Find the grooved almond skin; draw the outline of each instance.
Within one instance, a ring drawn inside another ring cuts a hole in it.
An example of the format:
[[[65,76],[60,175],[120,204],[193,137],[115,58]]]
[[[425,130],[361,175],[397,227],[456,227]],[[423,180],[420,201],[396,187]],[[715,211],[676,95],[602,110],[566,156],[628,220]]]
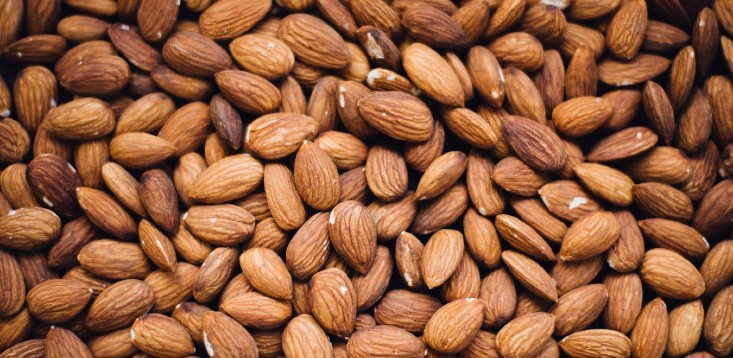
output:
[[[236,266],[239,250],[235,248],[225,247],[218,247],[210,252],[202,264],[193,285],[193,295],[196,301],[204,303],[212,301],[224,287],[231,278],[233,272]]]
[[[592,323],[602,312],[606,305],[608,297],[608,292],[604,284],[593,284],[584,286],[575,289],[562,295],[554,306],[550,309],[549,313],[555,316],[555,335],[560,336],[564,336],[582,330]]]
[[[714,184],[716,168],[716,163],[718,160],[719,155],[717,147],[711,142],[708,142],[701,152],[690,158],[690,174],[687,179],[679,189],[692,200],[700,200],[704,195]]]
[[[274,251],[264,248],[257,247],[249,249],[243,252],[239,259],[240,264],[244,275],[248,282],[260,292],[274,298],[288,299],[292,298],[292,279],[283,261]]]
[[[613,134],[599,141],[586,155],[586,160],[596,162],[605,162],[614,161],[631,157],[641,153],[651,148],[657,143],[658,137],[654,132],[644,127],[629,127]]]
[[[572,290],[590,283],[597,277],[604,265],[602,254],[585,260],[568,262],[566,261],[558,261],[552,268],[550,273],[552,277],[556,282],[556,286],[558,291],[558,295],[563,295]]]
[[[28,293],[27,300],[28,308],[32,315],[45,323],[56,324],[67,322],[77,316],[84,308],[91,298],[92,294],[92,290],[86,285],[78,281],[69,279],[52,279],[43,282],[34,287]]]
[[[367,158],[365,175],[369,189],[375,196],[384,201],[390,202],[398,199],[406,192],[408,184],[408,175],[405,161],[399,153],[394,149],[382,144],[378,144],[371,147]],[[390,173],[390,175],[385,175],[385,173]]]
[[[335,250],[353,269],[362,274],[366,274],[373,263],[377,250],[376,243],[377,235],[375,226],[372,218],[365,206],[359,202],[355,201],[346,201],[340,203],[333,208],[329,217],[329,224],[328,229],[332,244]]]
[[[509,201],[511,206],[521,219],[534,229],[547,240],[556,243],[560,243],[568,227],[560,220],[551,214],[540,200],[536,198],[511,197]]]
[[[53,154],[42,154],[34,158],[28,165],[26,169],[26,176],[29,184],[45,204],[60,214],[67,216],[73,216],[79,212],[78,204],[76,200],[75,191],[76,187],[81,186],[81,180],[75,169],[65,159]]]
[[[540,312],[529,314],[516,318],[505,325],[496,335],[496,346],[500,354],[504,357],[525,357],[534,356],[540,353],[546,342],[551,337],[554,327],[554,319],[551,314]]]
[[[132,218],[117,202],[114,198],[102,191],[94,189],[82,187],[76,189],[77,198],[80,206],[87,216],[96,226],[115,237],[128,240],[134,238],[137,232],[137,226]]]
[[[48,255],[48,264],[50,268],[65,268],[73,266],[77,263],[76,257],[83,246],[93,238],[100,234],[93,223],[84,216],[68,222],[63,226],[61,235],[59,239],[50,249]]]
[[[357,22],[362,25],[371,25],[385,32],[389,37],[394,38],[399,37],[401,31],[399,18],[397,14],[387,2],[380,0],[375,1],[357,0],[349,3],[352,14]]]
[[[3,352],[3,358],[41,358],[46,357],[45,348],[45,339],[32,339],[15,344],[8,348]]]
[[[263,179],[264,173],[263,166],[258,160],[247,154],[229,156],[213,164],[207,168],[197,176],[190,189],[189,195],[197,201],[209,204],[219,204],[244,197],[251,193],[259,186]]]
[[[278,88],[264,78],[254,74],[245,71],[233,70],[223,70],[214,75],[215,81],[223,96],[237,108],[247,113],[258,114],[263,114],[273,112],[279,108],[281,100],[281,96]]]
[[[502,260],[506,265],[513,277],[534,294],[544,299],[552,301],[557,301],[557,290],[551,276],[538,264],[530,258],[520,253],[508,250],[506,250],[501,253]]]
[[[110,161],[102,166],[102,174],[105,184],[115,196],[127,208],[139,216],[143,217],[147,217],[148,215],[138,191],[139,183],[133,176],[120,165]]]
[[[641,232],[634,216],[630,211],[618,211],[614,213],[621,227],[621,232],[618,239],[608,252],[608,263],[611,268],[618,272],[629,272],[635,270],[640,266],[644,253],[644,242]]]
[[[576,332],[564,338],[558,342],[560,349],[569,356],[575,358],[608,357],[629,357],[631,354],[631,343],[628,337],[616,331],[607,329],[591,329],[577,332]]]
[[[137,27],[126,24],[114,24],[107,29],[107,33],[114,47],[121,52],[124,57],[133,65],[145,71],[150,72],[156,68],[163,60],[160,52],[148,44],[142,36]]]
[[[227,69],[232,65],[232,61],[228,53],[210,38],[195,32],[184,31],[182,32],[177,32],[168,38],[163,48],[162,53],[167,65],[178,72],[185,75],[197,77],[211,77],[217,72]],[[191,54],[207,54],[204,56],[197,56]]]
[[[517,303],[517,296],[515,286],[512,278],[508,271],[504,268],[498,268],[483,278],[481,285],[479,298],[484,304],[483,325],[489,327],[501,327],[512,318],[515,312],[515,308]]]
[[[652,218],[639,221],[639,225],[645,236],[653,242],[657,246],[673,250],[681,254],[696,259],[703,259],[707,254],[709,249],[709,245],[706,239],[694,229],[684,224],[674,221],[663,219],[656,219]]]
[[[210,116],[213,124],[220,138],[225,142],[228,147],[235,150],[239,150],[243,143],[243,126],[241,117],[229,102],[220,95],[216,95],[212,97],[210,104]]]
[[[730,285],[725,287],[714,296],[708,308],[705,318],[703,329],[703,336],[712,353],[719,356],[723,356],[730,355],[733,350],[733,331],[731,327],[733,320],[733,309],[731,309],[731,302],[733,302],[733,286]]]
[[[154,356],[184,356],[195,352],[195,348],[191,339],[188,333],[183,326],[172,318],[159,314],[153,313],[151,314],[144,314],[133,323],[130,332],[132,343],[144,352]]]
[[[254,34],[247,34],[237,38],[230,43],[229,48],[235,61],[245,69],[269,80],[276,80],[288,74],[293,67],[295,59],[292,51],[283,41],[262,35]]]
[[[641,91],[636,89],[619,89],[608,92],[601,97],[610,103],[614,107],[614,112],[606,122],[602,128],[612,130],[620,130],[626,126],[635,116],[638,110],[641,99]]]
[[[671,64],[670,73],[670,77],[667,89],[670,101],[675,109],[679,110],[687,100],[694,84],[688,79],[696,77],[696,65],[695,52],[691,46],[686,46],[679,52]]]
[[[191,101],[201,101],[206,99],[213,91],[214,87],[210,81],[192,77],[181,75],[164,65],[160,65],[151,70],[151,76],[156,85],[157,85],[172,96]]]
[[[592,163],[580,163],[573,168],[576,175],[585,187],[594,194],[603,199],[617,206],[624,207],[630,205],[634,200],[632,189],[634,185],[632,179],[622,172],[611,167],[600,164]]]
[[[641,279],[637,273],[630,273],[620,274],[612,273],[605,277],[604,282],[608,290],[609,295],[603,319],[606,327],[620,332],[626,335],[632,329],[642,308],[642,302],[643,296]]]
[[[528,197],[535,196],[544,184],[548,182],[549,176],[546,174],[532,169],[524,162],[518,158],[513,156],[504,158],[496,164],[493,174],[491,178],[500,188],[512,194]]]
[[[195,200],[190,196],[191,189],[198,176],[207,168],[205,160],[200,154],[193,152],[184,155],[180,157],[176,166],[173,172],[173,178],[179,197],[186,207],[190,207],[195,205]]]
[[[656,298],[647,304],[642,310],[635,325],[630,337],[631,341],[632,355],[635,357],[657,357],[663,355],[666,345],[668,333],[668,317],[666,303],[660,298]]]
[[[137,317],[146,312],[153,306],[155,300],[152,289],[143,281],[133,279],[120,281],[108,287],[93,301],[85,318],[84,323],[90,330],[98,332],[109,331],[125,327],[132,323]]]
[[[176,256],[174,247],[171,241],[148,220],[142,219],[138,225],[140,244],[147,257],[156,265],[166,271],[173,271],[176,261]]]
[[[707,97],[710,103],[713,114],[713,134],[718,142],[726,142],[733,138],[733,119],[729,114],[729,110],[731,103],[725,100],[733,90],[733,84],[726,76],[711,76],[706,80],[704,90]]]
[[[637,84],[654,78],[667,70],[671,61],[663,57],[649,54],[639,54],[629,61],[621,61],[608,58],[599,63],[598,68],[598,76],[601,81],[611,86],[621,87],[625,87]]]
[[[433,48],[445,48],[449,49],[459,47],[465,44],[466,40],[466,34],[459,24],[449,15],[433,7],[411,6],[406,9],[402,15],[402,24],[406,29],[410,37]],[[363,0],[357,0],[358,3]]]
[[[177,153],[177,147],[171,142],[163,138],[146,133],[138,132],[131,132],[118,135],[113,138],[110,143],[110,156],[116,162],[125,167],[133,169],[141,169],[151,167],[161,163]]]
[[[178,230],[179,222],[178,196],[173,182],[163,170],[159,169],[153,169],[145,172],[141,175],[139,189],[140,197],[148,213],[154,222],[162,228],[168,235],[173,235]]]
[[[339,34],[330,26],[318,18],[311,15],[303,14],[293,14],[285,17],[282,22],[278,31],[278,37],[290,47],[298,59],[308,64],[322,68],[333,69],[338,69],[343,68],[349,65],[350,61],[348,50],[345,43]]]
[[[552,116],[555,127],[559,132],[568,137],[574,138],[586,135],[601,127],[613,113],[613,107],[606,101],[599,97],[578,97],[568,100],[558,105],[553,111]]]
[[[466,62],[466,68],[474,86],[479,93],[488,103],[494,107],[500,107],[504,99],[505,93],[505,77],[496,57],[486,48],[482,46],[474,46],[468,51]]]
[[[505,79],[505,86],[507,103],[509,111],[513,114],[531,119],[542,124],[546,124],[546,115],[544,103],[540,93],[534,83],[524,72],[513,67],[509,67],[504,71]]]
[[[541,124],[529,119],[518,116],[504,117],[503,123],[504,127],[504,134],[507,140],[519,157],[530,166],[538,170],[545,171],[556,171],[561,169],[567,159],[567,154],[558,136],[548,128]]]
[[[416,214],[417,208],[417,204],[413,193],[409,192],[400,199],[396,201],[387,203],[379,201],[372,202],[367,208],[374,221],[377,233],[377,237],[379,241],[387,241],[395,238],[402,232],[408,229]]]
[[[264,174],[264,186],[267,199],[267,203],[271,213],[276,223],[284,230],[292,230],[301,226],[306,219],[306,213],[294,183],[293,175],[285,165],[278,163],[269,163],[265,165]]]
[[[454,354],[464,349],[471,341],[480,329],[483,318],[483,304],[477,298],[467,298],[450,302],[439,309],[435,312],[426,325],[423,337],[424,342],[435,351],[447,354]]]
[[[261,1],[243,0],[226,0],[216,2],[207,8],[201,15],[199,19],[199,26],[203,34],[215,40],[226,40],[234,38],[244,33],[250,29],[267,15],[271,8],[272,0]]]
[[[228,315],[245,327],[251,327],[257,329],[272,329],[280,327],[286,323],[292,314],[292,308],[288,301],[273,299],[248,288],[249,291],[241,290],[234,292],[227,296],[225,300],[220,303],[219,309]]]
[[[415,196],[420,200],[425,200],[434,198],[440,195],[453,185],[462,176],[467,164],[467,159],[464,153],[457,151],[453,151],[444,154],[433,161],[430,166],[426,169],[417,186]]]
[[[456,107],[463,106],[465,99],[465,95],[460,81],[455,72],[447,62],[436,52],[429,47],[419,43],[414,43],[403,51],[403,65],[408,76],[413,83],[428,96],[437,101],[448,106]]]
[[[408,288],[420,288],[424,286],[424,283],[420,269],[420,262],[422,253],[424,246],[420,240],[410,233],[403,231],[397,237],[394,251],[397,270],[400,276],[403,280]]]
[[[317,358],[327,358],[333,356],[333,351],[330,340],[324,331],[318,324],[313,317],[307,314],[301,314],[290,321],[285,328],[283,332],[282,341],[283,350],[286,356],[305,356]]]
[[[733,196],[733,180],[728,179],[720,182],[711,188],[705,195],[699,205],[694,215],[692,222],[692,226],[702,234],[708,236],[713,236],[723,232],[730,227],[730,223],[733,218],[733,201],[729,199]]]
[[[108,239],[99,239],[87,243],[81,250],[78,256],[78,260],[83,268],[98,276],[113,279],[141,278],[146,276],[152,269],[147,257],[139,244],[130,242],[124,242]]]
[[[703,294],[705,287],[703,278],[695,266],[683,257],[675,252],[667,249],[658,248],[650,250],[645,253],[640,272],[643,281],[655,291],[664,297],[674,299],[688,300],[696,298]]]
[[[296,279],[308,279],[322,267],[326,260],[331,250],[328,231],[328,222],[329,214],[322,212],[314,215],[305,222],[298,230],[289,242],[286,252],[286,262],[288,269]]]
[[[711,106],[705,94],[701,91],[697,89],[690,95],[690,98],[685,108],[681,112],[677,129],[677,143],[678,147],[688,153],[696,153],[700,151],[707,142],[711,133],[713,123]]]
[[[74,162],[78,164],[77,169],[83,184],[89,187],[98,188],[102,188],[102,182],[101,167],[109,161],[109,140],[106,138],[99,138],[99,139],[83,142],[75,148],[74,158]]]
[[[652,149],[630,160],[623,168],[626,173],[632,178],[637,181],[648,182],[658,182],[672,185],[684,182],[689,177],[689,161],[687,156],[678,149],[673,147],[659,146]]]
[[[45,356],[51,358],[58,358],[72,356],[83,358],[91,358],[92,354],[89,349],[76,334],[69,330],[62,328],[53,327],[47,333],[45,341]]]
[[[642,2],[630,2],[621,6],[608,25],[606,32],[606,46],[612,54],[622,59],[631,59],[635,56],[643,41],[648,19],[646,3]]]
[[[418,333],[423,331],[428,321],[438,309],[442,307],[442,303],[437,299],[431,296],[424,294],[401,289],[389,290],[380,300],[375,309],[375,319],[380,324],[389,325],[397,327],[413,333]]]
[[[313,142],[306,141],[301,146],[296,155],[294,165],[294,181],[299,194],[306,204],[317,210],[326,210],[331,208],[337,204],[339,199],[340,189],[338,170],[336,166],[329,156]]]
[[[689,354],[696,347],[701,336],[705,314],[702,302],[699,300],[694,300],[680,305],[670,311],[669,316],[669,327],[666,354],[670,356],[677,357]]]
[[[484,180],[492,177],[494,169],[494,163],[490,156],[481,152],[482,151],[472,149],[469,153],[467,158],[466,175],[466,183],[470,199],[477,211],[483,215],[490,215],[497,214],[503,211],[505,205],[504,200],[501,194],[497,189],[493,180]]]
[[[111,133],[115,125],[114,116],[110,106],[106,103],[96,98],[87,97],[78,99],[62,105],[51,110],[45,119],[45,129],[55,136],[63,139],[80,140],[88,140],[98,138]]]
[[[508,242],[511,246],[532,257],[539,260],[553,261],[555,256],[551,248],[537,232],[519,218],[505,214],[496,215],[495,222],[497,230],[503,239]]]
[[[15,109],[18,122],[22,124],[26,129],[31,131],[38,130],[45,116],[58,102],[58,95],[57,82],[53,73],[45,67],[39,66],[31,66],[23,69],[17,76],[13,85],[13,92]],[[7,110],[10,110],[10,103],[7,103]],[[8,112],[5,117],[9,116],[12,112]]]
[[[459,265],[463,252],[464,247],[463,236],[460,232],[453,230],[441,230],[433,234],[423,250],[420,269],[422,277],[428,288],[433,288],[438,286],[447,281]]]
[[[215,311],[203,312],[202,329],[203,341],[207,353],[211,356],[217,355],[224,356],[233,356],[245,358],[253,358],[258,356],[258,349],[255,341],[248,331],[233,319],[223,313]]]
[[[220,205],[196,206],[190,208],[184,220],[186,226],[190,232],[200,239],[215,245],[228,246],[234,246],[240,244],[249,237],[254,232],[255,219],[250,213],[240,207],[230,204],[222,204]]]
[[[462,257],[457,268],[448,280],[440,288],[441,294],[445,301],[449,302],[465,298],[475,298],[479,296],[481,282],[481,278],[478,266],[468,252],[464,250]]]
[[[350,133],[334,131],[328,131],[320,135],[314,142],[322,150],[330,157],[338,169],[352,169],[364,164],[368,151],[367,146],[359,139]]]
[[[410,142],[421,142],[427,140],[432,135],[433,127],[433,119],[429,109],[423,102],[416,97],[400,91],[385,91],[372,94],[361,98],[358,102],[359,112],[364,120],[370,125],[386,135],[399,140]]]
[[[705,258],[699,270],[705,282],[705,295],[710,296],[714,293],[719,291],[724,285],[733,279],[733,256],[730,255],[733,253],[733,241],[729,240],[723,240],[714,246]]]
[[[585,96],[595,96],[597,92],[597,68],[592,50],[585,46],[581,46],[575,50],[568,66],[565,78],[565,93],[567,98],[575,98]]]
[[[375,259],[367,274],[355,274],[352,278],[353,285],[356,291],[357,301],[357,310],[362,311],[372,307],[382,296],[387,289],[394,266],[390,251],[386,247],[380,246],[376,249]]]
[[[574,181],[568,180],[559,180],[543,185],[538,192],[542,201],[551,213],[560,218],[569,221],[576,221],[587,214],[602,209],[601,205],[592,198],[592,196]]]
[[[490,149],[494,147],[499,139],[500,134],[496,133],[489,123],[476,113],[466,108],[455,108],[441,107],[441,113],[446,126],[457,136],[474,147],[481,149]]]
[[[610,248],[617,240],[620,235],[621,229],[620,224],[613,213],[605,211],[596,211],[581,218],[570,226],[563,239],[559,255],[560,259],[567,261],[574,261],[586,259],[604,252]]]
[[[312,277],[308,284],[308,301],[310,304],[312,314],[324,330],[329,333],[338,336],[348,336],[353,331],[356,319],[356,295],[355,290],[351,282],[344,272],[335,268],[331,268],[319,272]]]
[[[244,145],[254,155],[261,158],[269,160],[279,159],[296,152],[302,144],[304,140],[314,140],[319,130],[319,125],[317,121],[310,117],[301,114],[291,113],[274,113],[259,117],[248,125],[245,131]]]
[[[21,125],[21,124],[10,118],[2,118],[0,121],[0,135],[4,138],[6,138],[0,148],[0,162],[7,163],[20,162],[28,151],[30,146],[30,139],[26,130]]]
[[[425,351],[425,346],[419,338],[404,330],[396,327],[385,325],[378,325],[373,327],[358,330],[352,335],[347,343],[347,350],[349,357],[360,358],[376,357],[380,356],[415,357],[422,355]]]
[[[515,67],[523,71],[534,72],[540,69],[544,62],[544,53],[542,45],[535,37],[530,34],[522,32],[512,32],[495,39],[488,45],[488,49],[496,56],[500,63],[506,67]]]
[[[0,316],[4,317],[12,315],[16,313],[22,309],[24,305],[26,297],[26,286],[24,282],[20,266],[12,253],[0,249],[0,275],[3,279],[0,283],[0,312]]]

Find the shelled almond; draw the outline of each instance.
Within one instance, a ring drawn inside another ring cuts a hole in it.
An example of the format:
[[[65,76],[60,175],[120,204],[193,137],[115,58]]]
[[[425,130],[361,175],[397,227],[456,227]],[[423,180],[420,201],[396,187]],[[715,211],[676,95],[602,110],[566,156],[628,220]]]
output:
[[[505,357],[730,357],[733,353],[733,6],[730,0],[183,0],[0,0],[0,357]]]

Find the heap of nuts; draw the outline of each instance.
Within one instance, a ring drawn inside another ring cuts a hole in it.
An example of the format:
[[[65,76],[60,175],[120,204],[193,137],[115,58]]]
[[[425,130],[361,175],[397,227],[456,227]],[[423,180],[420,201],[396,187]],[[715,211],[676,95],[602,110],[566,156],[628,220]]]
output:
[[[123,0],[0,0],[0,357],[437,357],[730,357],[733,353],[733,40],[733,0]]]

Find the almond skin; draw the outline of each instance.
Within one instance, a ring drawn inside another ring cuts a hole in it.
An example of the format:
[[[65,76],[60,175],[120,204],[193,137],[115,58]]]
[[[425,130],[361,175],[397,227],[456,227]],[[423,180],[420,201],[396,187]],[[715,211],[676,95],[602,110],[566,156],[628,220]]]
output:
[[[400,140],[410,142],[421,142],[430,138],[433,130],[433,119],[429,109],[422,101],[412,95],[397,91],[376,92],[358,101],[359,111],[363,119],[372,126],[391,137]]]
[[[33,316],[46,323],[53,324],[63,323],[72,319],[78,315],[84,308],[91,298],[92,294],[92,290],[86,285],[76,280],[64,279],[52,279],[44,282],[36,286],[28,292],[27,301],[29,310]],[[68,301],[61,300],[62,297],[69,298]]]
[[[513,356],[533,356],[540,353],[547,340],[551,337],[554,326],[554,321],[552,315],[538,312],[526,315],[516,318],[508,323],[497,333],[496,340],[496,346],[501,355],[506,357]]]
[[[481,302],[477,299],[473,298],[467,298],[454,301],[447,304],[436,311],[426,325],[423,338],[427,345],[438,352],[449,354],[454,354],[462,350],[469,344],[480,328],[483,317],[482,313],[483,309]]]
[[[350,335],[354,327],[356,316],[356,293],[352,284],[348,277],[340,269],[331,268],[322,271],[313,276],[309,282],[308,287],[308,295],[312,313],[314,317],[328,334],[329,333],[337,336],[346,336]]]
[[[291,48],[300,61],[319,67],[333,69],[338,69],[346,67],[350,61],[347,48],[341,36],[332,28],[327,24],[318,18],[307,14],[293,14],[284,18],[278,31],[278,37]]]
[[[611,212],[598,211],[589,214],[581,218],[570,226],[564,237],[559,256],[562,260],[571,261],[586,259],[601,253],[609,249],[618,239],[621,232],[621,228],[619,222]],[[592,243],[586,238],[590,236],[595,238]]]
[[[127,326],[133,322],[137,317],[146,312],[153,306],[154,298],[152,289],[142,281],[138,280],[124,280],[116,283],[105,289],[105,291],[96,298],[90,307],[85,320],[85,325],[90,329],[94,331],[109,331]]]
[[[365,329],[357,330],[351,337],[347,345],[347,351],[350,357],[370,357],[387,355],[402,356],[417,356],[424,353],[425,347],[422,341],[410,333],[402,329],[386,325],[379,325]]]
[[[704,292],[705,288],[704,280],[696,268],[688,261],[678,254],[670,250],[659,248],[650,250],[645,253],[640,272],[643,281],[655,291],[664,297],[675,299],[680,299],[687,300],[697,298]],[[671,267],[676,267],[674,273],[669,271]]]
[[[430,97],[443,104],[454,107],[462,106],[466,98],[459,80],[456,74],[447,62],[436,52],[425,45],[416,43],[409,46],[403,53],[403,65],[407,74],[410,79],[416,86]]]
[[[331,212],[329,219],[329,234],[335,250],[349,265],[359,273],[366,274],[371,266],[373,262],[376,252],[376,241],[377,235],[374,223],[366,208],[361,203],[354,201],[346,201],[337,205]]]
[[[288,299],[292,298],[292,280],[283,261],[274,251],[264,248],[252,248],[243,252],[239,259],[242,270],[248,281],[259,291],[271,297],[275,298]]]
[[[535,169],[543,171],[556,171],[561,169],[567,159],[567,155],[562,144],[557,136],[548,128],[536,122],[526,118],[517,116],[506,117],[503,121],[504,131],[507,140],[519,157],[529,165]]]
[[[199,26],[203,34],[215,40],[226,40],[234,38],[244,33],[265,17],[272,5],[272,1],[228,0],[210,5],[202,14],[199,20]]]
[[[300,356],[325,357],[333,355],[332,348],[328,337],[311,315],[303,314],[292,319],[285,328],[283,332],[282,343],[285,354],[291,356]]]
[[[209,204],[219,204],[244,197],[252,192],[259,186],[263,179],[264,174],[262,164],[250,155],[245,154],[243,155],[234,155],[225,158],[212,165],[199,174],[193,183],[189,195],[195,200]]]
[[[604,356],[615,357],[628,357],[631,353],[631,343],[628,337],[616,331],[605,329],[591,329],[574,333],[564,338],[558,342],[559,347],[568,355],[575,358]]]

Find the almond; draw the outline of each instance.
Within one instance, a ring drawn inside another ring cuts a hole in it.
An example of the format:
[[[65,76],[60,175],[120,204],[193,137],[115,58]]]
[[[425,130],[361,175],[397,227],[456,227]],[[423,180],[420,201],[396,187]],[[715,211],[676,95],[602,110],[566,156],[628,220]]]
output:
[[[455,73],[448,63],[436,52],[427,46],[419,43],[416,43],[409,46],[403,53],[403,65],[408,76],[413,83],[428,96],[441,103],[446,105],[455,107],[462,106],[465,100],[465,96],[460,81]]]
[[[272,5],[272,1],[231,0],[227,0],[210,5],[201,15],[199,21],[199,25],[203,34],[215,40],[226,40],[234,38],[242,34],[250,29],[267,15]]]
[[[84,322],[89,329],[100,332],[113,330],[129,326],[136,318],[149,310],[153,306],[154,300],[153,290],[141,280],[124,280],[116,283],[105,289],[93,302],[90,307]]]
[[[480,301],[475,298],[467,298],[454,301],[445,305],[436,311],[427,323],[424,333],[423,340],[433,349],[439,352],[447,354],[454,354],[464,349],[471,341],[481,327],[483,306]]]
[[[620,235],[621,227],[617,219],[612,213],[604,211],[596,211],[580,218],[568,228],[563,240],[559,255],[562,260],[567,261],[573,261],[586,259],[604,252],[610,248],[616,241]],[[588,240],[587,237],[594,237],[592,241]]]
[[[327,357],[333,355],[331,343],[328,337],[311,315],[303,314],[292,319],[285,328],[283,332],[282,343],[285,354],[289,356],[300,356]]]
[[[229,204],[223,204],[219,205],[199,206],[191,207],[185,216],[184,221],[188,230],[198,238],[215,245],[232,246],[240,244],[250,236],[254,229],[254,217],[248,212],[240,207]]]
[[[341,36],[332,28],[320,19],[310,15],[304,14],[293,14],[284,18],[278,32],[278,37],[290,47],[298,58],[304,62],[319,67],[333,69],[338,69],[346,67],[350,62],[348,50]]]
[[[728,355],[733,351],[733,340],[730,338],[733,337],[730,327],[733,320],[733,315],[730,304],[733,299],[733,286],[728,285],[714,296],[708,308],[703,327],[703,337],[714,354],[723,356]]]
[[[564,165],[567,158],[564,148],[558,137],[548,128],[532,120],[518,116],[505,117],[503,121],[504,129],[504,133],[509,143],[520,158],[533,168],[542,171],[557,171]]]
[[[347,350],[350,357],[358,358],[390,355],[397,356],[419,356],[425,353],[425,346],[421,340],[405,330],[396,327],[385,325],[379,325],[366,329],[362,329],[357,331],[352,335],[347,343]]]
[[[647,284],[655,291],[664,297],[675,299],[693,299],[699,297],[704,292],[705,288],[704,281],[698,270],[688,261],[680,255],[668,249],[659,248],[650,250],[645,253],[640,272],[643,280]],[[669,271],[671,266],[676,268],[674,272]]]
[[[376,252],[376,241],[377,235],[374,223],[366,208],[360,203],[356,201],[345,201],[337,205],[332,210],[329,219],[329,234],[335,250],[349,265],[359,273],[366,274],[372,265]]]
[[[313,140],[318,132],[318,122],[312,118],[301,114],[289,113],[275,113],[262,116],[251,122],[245,131],[245,147],[256,156],[269,160],[282,158],[296,152],[302,144],[304,140]]]
[[[533,293],[544,299],[553,301],[557,301],[557,292],[553,280],[547,272],[538,264],[530,258],[522,254],[512,251],[506,250],[502,252],[502,260],[507,266],[513,277],[529,290]]]
[[[631,348],[633,356],[661,356],[664,352],[668,336],[668,317],[666,303],[660,298],[656,298],[648,303],[642,310],[631,334]]]
[[[420,142],[430,138],[433,128],[433,119],[429,109],[424,103],[414,96],[399,91],[389,91],[385,92],[378,92],[364,97],[358,101],[359,112],[361,116],[367,123],[386,135],[399,140],[411,142]]]
[[[628,357],[631,353],[631,343],[628,337],[616,331],[605,329],[591,329],[574,333],[562,339],[557,343],[563,352],[574,358],[603,356],[616,357]]]
[[[513,320],[508,323],[497,333],[496,340],[496,346],[500,354],[505,357],[514,356],[533,356],[540,353],[547,340],[551,337],[554,326],[553,315],[538,312],[522,316]]]
[[[347,336],[351,334],[355,323],[356,315],[356,293],[351,282],[344,272],[338,269],[331,268],[321,271],[313,276],[308,285],[308,300],[310,303],[312,314],[324,330],[329,333],[338,336]]]
[[[207,168],[197,176],[190,190],[189,195],[194,199],[198,201],[210,204],[218,204],[245,197],[257,188],[263,180],[264,172],[262,164],[251,156],[247,154],[229,156],[221,160]]]
[[[236,70],[223,70],[214,75],[216,83],[222,94],[232,105],[245,112],[255,114],[263,114],[273,112],[280,106],[281,97],[278,88],[264,78],[248,72]]]

